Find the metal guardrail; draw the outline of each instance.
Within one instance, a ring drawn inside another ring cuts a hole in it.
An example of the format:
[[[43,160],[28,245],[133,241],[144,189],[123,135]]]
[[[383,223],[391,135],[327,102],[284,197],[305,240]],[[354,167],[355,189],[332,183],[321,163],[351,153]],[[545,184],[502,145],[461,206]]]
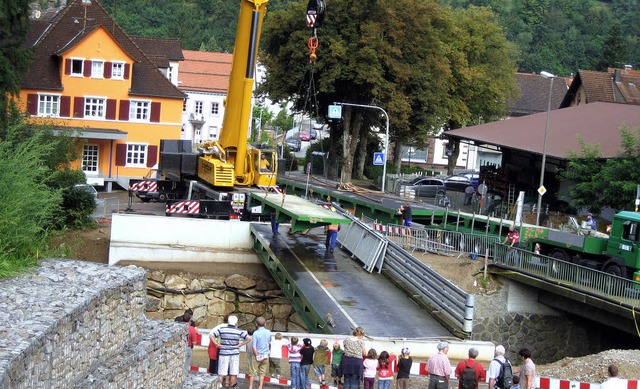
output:
[[[434,270],[418,260],[395,243],[390,242],[387,247],[384,268],[390,278],[402,289],[419,302],[423,303],[432,310],[432,314],[443,319],[459,328],[466,333],[471,333],[473,328],[473,313],[475,301],[475,296],[467,293],[440,275]]]
[[[548,282],[557,283],[570,288],[621,304],[625,304],[632,308],[640,305],[640,283],[603,272],[542,255],[530,252],[526,250],[514,248],[509,249],[508,245],[494,244],[494,263],[543,279]]]
[[[361,239],[363,246],[371,245],[371,240],[387,242],[381,252],[382,259],[363,261],[373,269],[374,267],[385,271],[387,276],[401,289],[410,295],[419,303],[431,310],[432,314],[448,324],[448,327],[461,329],[465,333],[471,333],[473,326],[473,312],[475,301],[475,295],[468,294],[451,282],[440,275],[434,270],[417,259],[409,252],[402,248],[402,241],[407,239],[405,247],[410,248],[418,242],[423,243],[428,241],[427,237],[420,234],[427,229],[411,228],[395,225],[387,225],[387,230],[394,230],[394,237],[399,238],[400,242],[395,242],[386,238],[373,227],[349,215],[344,215],[353,219],[352,226],[357,225],[355,232],[350,238],[346,231],[342,234],[350,239]],[[416,236],[405,235],[408,230],[415,232]],[[377,248],[372,247],[368,249],[378,254]],[[461,233],[451,233],[461,236]]]
[[[339,230],[338,235],[338,243],[361,261],[364,265],[365,270],[371,273],[376,268],[379,273],[382,269],[387,244],[387,240],[383,236],[377,233],[367,224],[357,219],[355,216],[334,204],[334,207],[344,216],[350,219],[353,222],[348,226]]]

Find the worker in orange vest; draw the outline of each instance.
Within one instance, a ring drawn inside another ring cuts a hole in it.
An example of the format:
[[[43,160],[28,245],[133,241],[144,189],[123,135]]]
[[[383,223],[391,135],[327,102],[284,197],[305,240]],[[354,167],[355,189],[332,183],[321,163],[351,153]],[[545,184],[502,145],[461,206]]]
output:
[[[333,253],[336,244],[338,231],[340,230],[340,225],[338,224],[331,224],[326,227],[327,236],[325,245],[326,249],[329,253]]]

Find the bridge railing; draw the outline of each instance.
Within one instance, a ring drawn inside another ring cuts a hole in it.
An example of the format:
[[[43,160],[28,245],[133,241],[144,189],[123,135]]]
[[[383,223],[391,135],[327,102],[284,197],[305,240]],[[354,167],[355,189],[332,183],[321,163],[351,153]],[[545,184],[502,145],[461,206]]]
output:
[[[521,249],[514,248],[501,244],[495,244],[493,249],[495,254],[493,262],[502,266],[511,268],[547,281],[553,282],[615,302],[632,306],[638,306],[640,299],[640,283],[603,272]]]

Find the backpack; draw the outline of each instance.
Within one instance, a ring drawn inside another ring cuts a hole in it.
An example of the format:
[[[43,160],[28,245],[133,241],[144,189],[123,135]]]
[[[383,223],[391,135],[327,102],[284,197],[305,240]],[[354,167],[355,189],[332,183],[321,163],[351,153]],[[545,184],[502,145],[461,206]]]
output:
[[[495,360],[501,365],[500,372],[496,380],[496,387],[503,389],[510,389],[513,383],[512,379],[513,377],[512,370],[512,366],[506,358],[504,363],[496,358]]]
[[[469,366],[467,361],[463,370],[461,374],[460,384],[462,389],[475,389],[478,385],[478,381],[476,372],[475,368]]]

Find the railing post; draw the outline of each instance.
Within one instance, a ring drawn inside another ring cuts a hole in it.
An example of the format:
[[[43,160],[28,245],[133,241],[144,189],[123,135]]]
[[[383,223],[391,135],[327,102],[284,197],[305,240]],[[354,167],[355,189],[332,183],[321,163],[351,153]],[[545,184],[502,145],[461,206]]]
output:
[[[463,330],[468,333],[472,333],[473,329],[473,317],[475,301],[475,295],[471,294],[467,294],[465,304],[465,312],[464,319]]]

